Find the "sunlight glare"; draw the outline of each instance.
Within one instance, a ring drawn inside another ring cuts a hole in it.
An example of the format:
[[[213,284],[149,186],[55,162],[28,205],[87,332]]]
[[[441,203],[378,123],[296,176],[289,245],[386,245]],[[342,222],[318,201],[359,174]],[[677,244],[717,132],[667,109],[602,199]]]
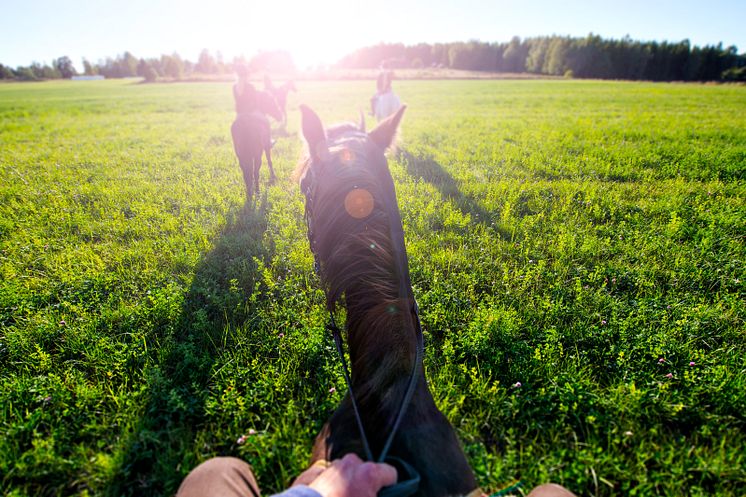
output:
[[[248,59],[257,52],[265,50],[285,50],[290,53],[298,70],[321,64],[332,64],[351,50],[345,40],[355,36],[356,23],[361,22],[351,3],[338,0],[322,2],[302,2],[287,0],[276,1],[257,3],[223,3],[216,7],[221,9],[233,25],[231,30],[232,50],[225,49],[225,53],[244,54]],[[225,26],[216,28],[215,37],[225,37],[225,32],[219,33]]]

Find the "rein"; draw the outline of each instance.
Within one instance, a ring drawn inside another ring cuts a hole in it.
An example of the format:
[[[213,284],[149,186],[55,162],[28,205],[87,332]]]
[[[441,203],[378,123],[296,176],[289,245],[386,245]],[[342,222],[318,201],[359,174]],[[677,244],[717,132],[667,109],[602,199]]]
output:
[[[366,458],[371,461],[392,463],[405,478],[397,484],[381,489],[378,497],[406,497],[416,492],[419,486],[420,476],[412,466],[398,458],[387,456],[415,391],[424,353],[424,346],[418,307],[412,295],[412,306],[404,310],[406,328],[415,330],[416,346],[415,358],[407,388],[389,434],[377,459],[373,456],[354,394],[347,363],[345,359],[341,331],[334,318],[333,310],[329,311],[330,319],[326,327],[331,333],[343,368],[344,375]],[[386,210],[389,220],[389,229],[398,281],[398,297],[401,302],[406,301],[410,299],[411,284],[404,242],[404,234],[396,200],[393,180],[387,168],[378,166],[378,175],[383,181],[381,204]],[[308,238],[314,258],[314,270],[320,275],[320,265],[312,223],[313,203],[313,195],[312,186],[315,182],[315,174],[310,165],[304,179],[303,192],[306,198],[305,211]]]

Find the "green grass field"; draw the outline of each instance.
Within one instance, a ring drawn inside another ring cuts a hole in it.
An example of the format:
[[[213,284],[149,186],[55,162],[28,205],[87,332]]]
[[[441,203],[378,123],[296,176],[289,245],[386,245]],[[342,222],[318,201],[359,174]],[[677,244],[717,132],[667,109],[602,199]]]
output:
[[[439,407],[453,423],[484,489],[494,491],[521,479],[525,489],[548,480],[563,484],[580,495],[746,495],[746,87],[539,80],[535,81],[399,81],[395,89],[409,106],[390,166],[397,185],[412,273],[426,337],[426,373]],[[327,317],[305,234],[302,194],[290,178],[300,153],[298,103],[310,104],[326,123],[355,118],[368,104],[373,82],[301,82],[289,102],[287,131],[275,125],[277,184],[262,190],[256,210],[244,205],[244,188],[229,136],[233,112],[229,83],[140,85],[129,81],[0,84],[0,493],[7,495],[171,495],[190,468],[212,455],[235,455],[252,463],[266,495],[281,489],[305,466],[314,436],[346,390],[325,326]]]

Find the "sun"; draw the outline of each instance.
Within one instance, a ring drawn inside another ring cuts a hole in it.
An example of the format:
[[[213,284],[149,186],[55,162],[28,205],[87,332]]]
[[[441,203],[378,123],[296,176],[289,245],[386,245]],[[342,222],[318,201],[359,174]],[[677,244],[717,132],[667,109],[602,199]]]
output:
[[[222,26],[233,31],[231,44],[239,48],[236,53],[242,53],[249,57],[258,51],[281,50],[289,52],[298,68],[332,64],[359,46],[360,17],[352,3],[339,0],[329,0],[321,2],[307,2],[283,0],[276,0],[257,3],[252,2],[218,6],[233,13],[229,18],[231,27]]]

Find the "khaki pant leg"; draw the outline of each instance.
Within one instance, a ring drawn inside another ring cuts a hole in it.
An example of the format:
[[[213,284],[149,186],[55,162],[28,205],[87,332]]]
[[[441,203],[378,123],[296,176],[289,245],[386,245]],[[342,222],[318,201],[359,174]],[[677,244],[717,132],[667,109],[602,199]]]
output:
[[[249,465],[242,460],[232,457],[215,457],[200,464],[189,473],[182,483],[177,493],[177,497],[260,497],[260,492],[255,478]]]

